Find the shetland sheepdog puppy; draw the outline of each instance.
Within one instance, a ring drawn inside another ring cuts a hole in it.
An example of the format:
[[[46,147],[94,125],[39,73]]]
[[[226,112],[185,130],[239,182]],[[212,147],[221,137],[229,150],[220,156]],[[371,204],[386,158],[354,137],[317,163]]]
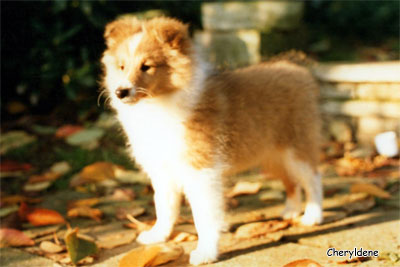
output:
[[[190,255],[190,263],[196,265],[216,261],[218,256],[218,243],[223,225],[224,204],[222,178],[257,166],[272,175],[282,179],[287,195],[286,206],[282,214],[285,219],[295,218],[301,214],[302,188],[306,197],[305,213],[300,220],[305,225],[314,225],[322,222],[322,197],[321,180],[317,170],[320,133],[320,122],[317,103],[318,87],[308,69],[286,61],[268,62],[228,72],[217,73],[212,71],[197,54],[189,37],[188,26],[175,19],[162,17],[144,21],[131,18],[119,19],[108,24],[105,30],[106,49],[102,58],[104,69],[103,85],[110,98],[110,103],[125,132],[134,158],[150,178],[155,192],[154,196],[157,221],[151,230],[143,232],[138,236],[138,242],[145,244],[164,242],[169,238],[180,209],[181,196],[185,195],[190,204],[199,238],[197,247]]]

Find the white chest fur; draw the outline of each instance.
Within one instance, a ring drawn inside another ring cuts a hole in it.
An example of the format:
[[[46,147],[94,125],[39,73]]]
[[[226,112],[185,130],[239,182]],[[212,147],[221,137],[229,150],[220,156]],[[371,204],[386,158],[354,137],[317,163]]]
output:
[[[131,106],[127,105],[118,109],[118,116],[128,137],[130,145],[132,146],[133,154],[137,162],[146,170],[157,168],[164,168],[182,160],[186,149],[186,145],[184,136],[185,132],[183,124],[187,117],[188,112],[181,106],[170,99],[160,101],[161,100],[143,100],[136,104]]]

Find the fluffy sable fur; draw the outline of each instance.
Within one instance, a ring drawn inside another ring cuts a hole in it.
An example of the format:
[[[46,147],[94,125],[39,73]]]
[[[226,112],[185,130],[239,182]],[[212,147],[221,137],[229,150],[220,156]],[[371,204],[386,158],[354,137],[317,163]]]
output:
[[[317,105],[318,88],[310,73],[304,68],[286,61],[275,61],[220,74],[212,74],[196,54],[188,35],[187,26],[176,20],[168,18],[158,18],[143,22],[130,18],[124,18],[108,24],[105,33],[107,47],[102,59],[104,67],[104,86],[126,134],[135,159],[150,176],[155,192],[155,201],[157,221],[152,230],[139,234],[138,241],[146,244],[164,241],[168,239],[178,215],[181,195],[185,194],[190,203],[199,237],[198,246],[191,254],[189,263],[198,264],[215,261],[218,255],[218,242],[223,223],[223,210],[222,177],[257,166],[274,176],[281,178],[287,191],[286,207],[282,215],[288,220],[301,214],[301,188],[306,192],[306,208],[301,220],[302,224],[311,225],[322,222],[322,194],[320,178],[317,171],[320,124]]]

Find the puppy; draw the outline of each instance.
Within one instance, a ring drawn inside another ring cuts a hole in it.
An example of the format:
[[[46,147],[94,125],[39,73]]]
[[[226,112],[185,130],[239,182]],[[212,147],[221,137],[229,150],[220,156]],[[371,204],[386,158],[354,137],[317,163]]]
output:
[[[199,58],[189,38],[187,26],[172,18],[157,18],[142,22],[132,18],[123,18],[107,24],[104,34],[107,48],[102,57],[104,72],[103,85],[110,98],[110,102],[126,134],[135,160],[150,177],[155,193],[154,197],[157,220],[152,229],[139,235],[138,241],[147,244],[166,241],[171,233],[179,212],[182,193],[186,196],[190,204],[199,238],[197,248],[190,254],[190,263],[195,265],[216,261],[218,254],[218,242],[223,224],[224,202],[223,198],[222,177],[254,167],[259,167],[282,180],[286,189],[287,197],[283,218],[288,219],[298,217],[301,212],[301,188],[305,191],[307,204],[301,222],[307,226],[322,222],[322,194],[320,177],[317,172],[320,121],[317,107],[318,88],[310,73],[304,68],[286,61],[271,62],[219,74],[213,73]]]

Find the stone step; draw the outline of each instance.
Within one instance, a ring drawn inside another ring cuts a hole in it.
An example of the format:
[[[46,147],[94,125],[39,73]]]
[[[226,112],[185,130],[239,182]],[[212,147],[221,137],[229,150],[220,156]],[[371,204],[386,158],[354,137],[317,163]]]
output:
[[[321,87],[321,99],[355,99],[374,100],[378,101],[385,100],[400,100],[400,83],[322,83],[320,89]]]
[[[373,116],[384,117],[389,118],[400,119],[400,102],[386,102],[366,101],[358,100],[342,101],[338,101],[328,100],[322,102],[320,106],[323,113],[334,115],[342,115],[356,117]]]
[[[400,61],[390,61],[388,62],[350,63],[339,63],[319,64],[313,68],[313,72],[317,79],[326,82],[343,82],[360,83],[364,82],[383,83],[394,83],[392,82],[400,83]]]

